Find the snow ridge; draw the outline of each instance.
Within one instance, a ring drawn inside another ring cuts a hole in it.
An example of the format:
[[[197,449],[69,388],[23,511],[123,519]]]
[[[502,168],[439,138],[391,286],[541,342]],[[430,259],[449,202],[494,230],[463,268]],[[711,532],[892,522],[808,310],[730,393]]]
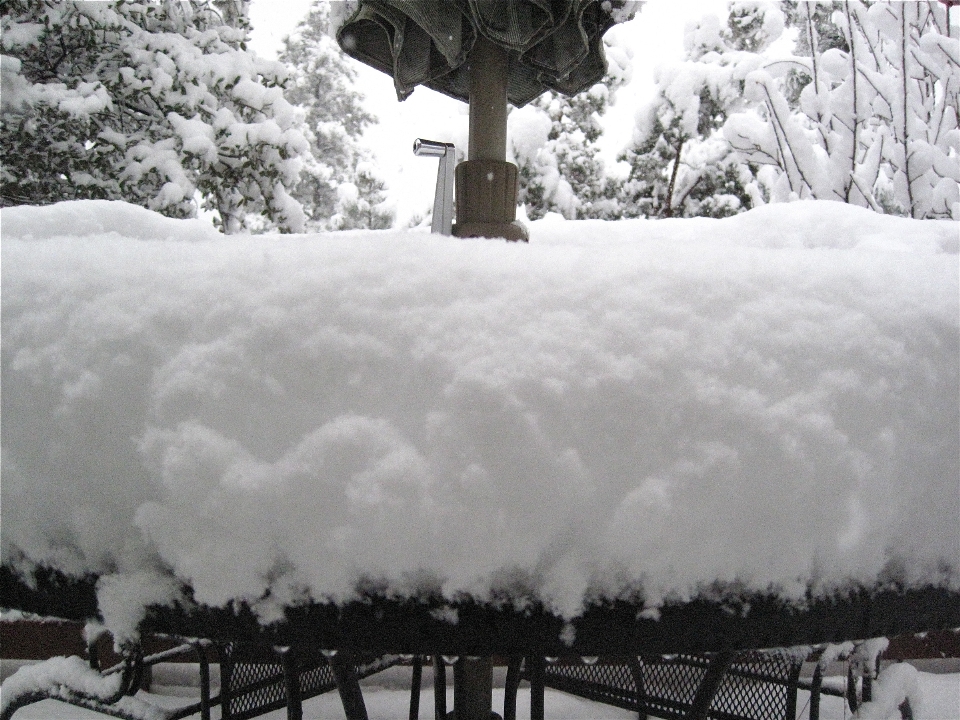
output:
[[[169,602],[178,582],[190,583],[201,603],[249,600],[266,621],[307,598],[350,600],[361,582],[377,581],[391,593],[536,597],[570,618],[590,599],[640,593],[650,613],[667,597],[685,597],[717,579],[797,598],[852,582],[957,585],[960,337],[956,223],[892,218],[838,203],[811,201],[764,207],[726,220],[532,222],[530,245],[459,241],[415,231],[360,231],[305,236],[199,237],[194,223],[161,219],[121,203],[74,203],[2,212],[4,562],[51,565],[69,573],[116,574],[114,623],[136,624],[128,603]]]

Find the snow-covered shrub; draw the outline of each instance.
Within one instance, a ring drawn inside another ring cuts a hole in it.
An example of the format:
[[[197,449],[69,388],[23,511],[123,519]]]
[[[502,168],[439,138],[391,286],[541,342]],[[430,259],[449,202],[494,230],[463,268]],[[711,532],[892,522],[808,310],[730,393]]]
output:
[[[182,3],[131,2],[90,3],[71,0],[10,0],[2,5],[3,111],[0,126],[2,204],[46,204],[69,199],[124,199],[174,217],[195,217],[198,193],[204,207],[216,211],[225,233],[241,231],[247,213],[261,213],[283,230],[299,230],[304,220],[301,207],[288,193],[298,179],[307,142],[300,130],[301,119],[281,92],[286,73],[282,64],[259,59],[245,51],[246,28],[241,16],[231,26],[210,3],[199,0]]]
[[[392,203],[385,198],[385,184],[379,177],[375,167],[370,161],[362,161],[357,165],[353,182],[341,183],[337,189],[337,201],[334,214],[331,219],[331,226],[336,229],[385,229],[392,226],[395,212]]]
[[[774,200],[809,197],[836,200],[915,218],[960,218],[958,100],[960,85],[960,48],[950,37],[947,12],[938,2],[865,2],[850,0],[835,4],[829,19],[835,31],[827,43],[819,38],[826,26],[821,3],[800,3],[789,16],[799,27],[798,51],[809,53],[768,64],[747,76],[744,93],[759,109],[733,115],[724,126],[725,138],[749,161],[774,166],[779,172],[771,189]],[[834,36],[842,34],[843,44]]]

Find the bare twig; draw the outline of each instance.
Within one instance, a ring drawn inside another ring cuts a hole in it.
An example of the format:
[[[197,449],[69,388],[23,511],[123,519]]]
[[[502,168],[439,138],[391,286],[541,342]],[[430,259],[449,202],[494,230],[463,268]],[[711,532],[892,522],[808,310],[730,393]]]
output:
[[[663,216],[668,218],[673,216],[672,200],[675,184],[680,164],[680,158],[685,140],[681,135],[676,148],[676,155],[668,187],[666,201]]]
[[[845,0],[844,7],[849,35],[849,54],[851,62],[852,90],[852,116],[853,126],[851,130],[852,134],[852,146],[850,154],[850,182],[846,184],[845,193],[845,201],[849,203],[855,175],[857,168],[857,158],[859,142],[859,127],[857,69],[857,63],[856,46],[854,40],[855,31],[850,16],[849,0]]]
[[[899,8],[901,24],[901,65],[903,108],[903,125],[901,142],[903,146],[907,195],[910,206],[910,217],[916,217],[916,205],[913,193],[913,183],[910,174],[909,129],[909,79],[907,63],[907,43],[909,35],[909,30],[907,21],[906,10],[908,4],[902,3]]]

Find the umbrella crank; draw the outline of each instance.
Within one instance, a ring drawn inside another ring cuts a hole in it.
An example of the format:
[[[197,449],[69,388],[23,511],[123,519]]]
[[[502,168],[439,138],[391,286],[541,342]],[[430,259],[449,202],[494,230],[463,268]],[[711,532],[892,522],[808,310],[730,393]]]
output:
[[[454,144],[421,139],[414,140],[413,151],[416,156],[433,157],[439,157],[439,162],[437,180],[436,184],[431,232],[444,235],[451,235],[454,207],[455,155],[455,148]]]
[[[515,219],[518,193],[518,168],[506,160],[507,85],[509,57],[506,51],[481,37],[476,43],[470,62],[469,140],[467,161],[455,166],[455,148],[453,144],[417,138],[412,148],[415,155],[440,158],[435,195],[431,232],[444,235],[454,234],[459,237],[500,237],[514,241],[528,241],[527,229]],[[454,186],[456,190],[457,225],[453,226],[454,204]]]

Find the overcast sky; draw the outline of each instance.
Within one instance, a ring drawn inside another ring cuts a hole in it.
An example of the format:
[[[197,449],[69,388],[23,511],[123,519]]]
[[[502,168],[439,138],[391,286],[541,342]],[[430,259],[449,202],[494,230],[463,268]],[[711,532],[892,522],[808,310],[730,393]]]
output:
[[[356,61],[358,87],[365,94],[367,108],[379,118],[379,124],[366,130],[364,141],[375,151],[378,169],[388,183],[401,222],[415,214],[424,214],[432,201],[437,168],[436,161],[413,157],[411,148],[414,138],[419,137],[463,144],[467,135],[467,105],[420,86],[404,103],[397,101],[391,78]],[[618,93],[617,101],[605,117],[604,157],[610,163],[630,140],[636,110],[653,92],[652,73],[657,63],[678,59],[683,51],[683,33],[686,23],[709,13],[724,16],[727,0],[650,0],[633,21],[613,27],[608,34],[633,50],[633,82]],[[249,16],[253,27],[250,44],[257,54],[274,59],[285,35],[290,34],[309,9],[312,0],[252,0]]]

